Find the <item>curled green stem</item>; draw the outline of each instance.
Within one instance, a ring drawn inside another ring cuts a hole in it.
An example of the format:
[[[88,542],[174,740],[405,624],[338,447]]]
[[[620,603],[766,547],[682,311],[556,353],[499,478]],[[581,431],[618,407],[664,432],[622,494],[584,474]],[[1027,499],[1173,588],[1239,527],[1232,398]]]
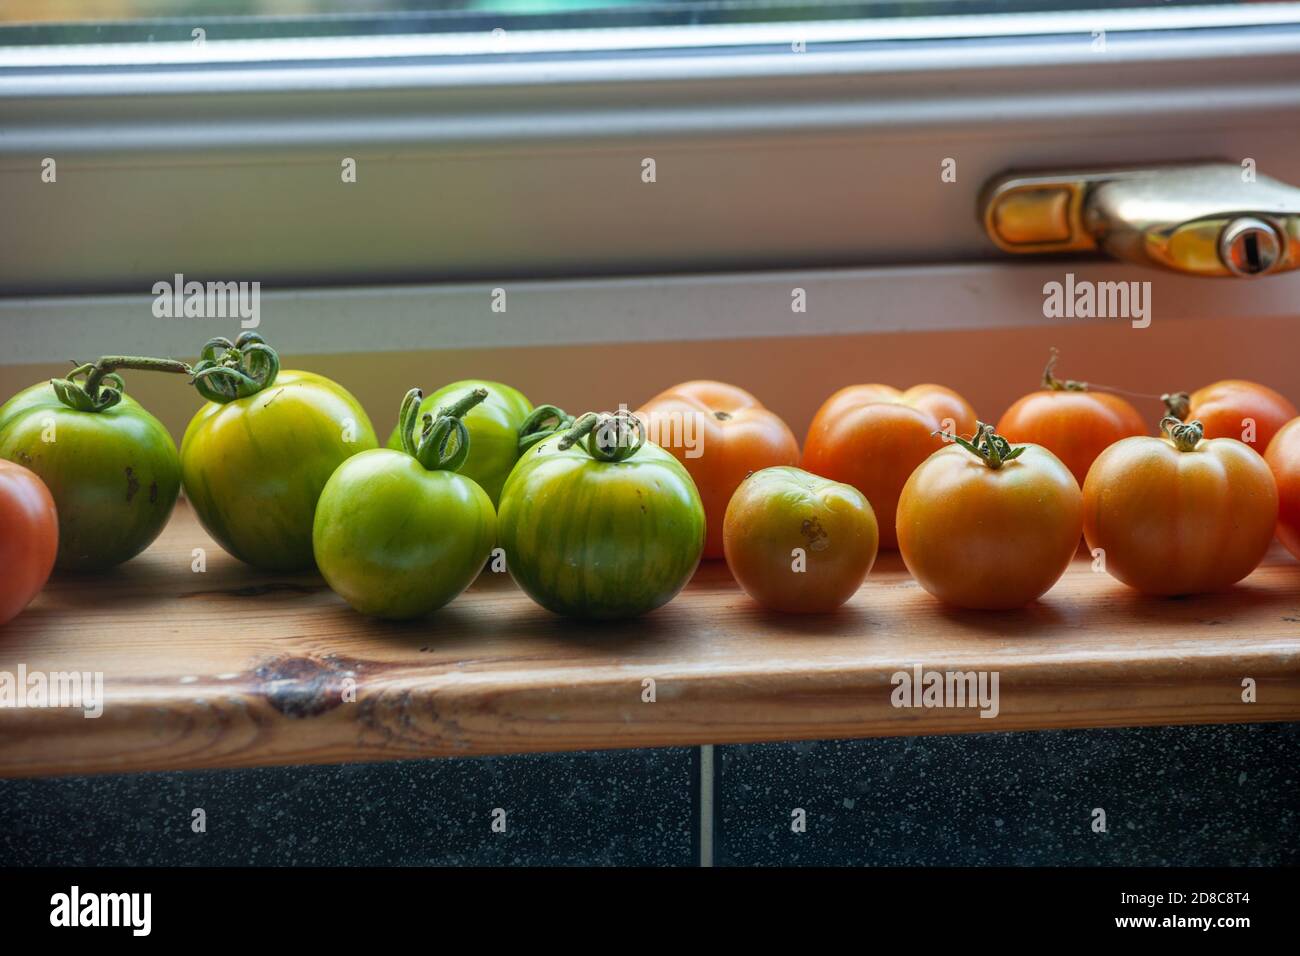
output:
[[[488,397],[487,389],[480,388],[471,390],[451,404],[439,408],[436,415],[430,413],[420,414],[420,406],[423,399],[421,389],[413,388],[406,393],[400,409],[398,427],[403,450],[428,470],[458,471],[469,455],[470,437],[461,417]]]
[[[271,385],[275,380],[281,367],[278,353],[255,332],[245,331],[233,342],[223,337],[211,338],[202,348],[199,360],[193,368],[193,383],[202,396],[210,401],[223,404],[256,394]]]
[[[1088,383],[1069,379],[1061,380],[1055,377],[1054,370],[1059,357],[1059,350],[1053,346],[1050,351],[1050,356],[1042,376],[1042,388],[1052,391],[1085,391],[1089,389]]]
[[[131,356],[104,356],[96,362],[78,365],[63,379],[51,379],[51,385],[62,404],[81,411],[102,412],[118,404],[124,395],[124,380],[117,372],[125,369],[189,374],[193,371],[189,364],[171,359]]]
[[[636,416],[625,410],[614,413],[601,413],[589,412],[577,418],[563,434],[557,445],[560,450],[566,450],[580,443],[590,456],[598,461],[620,462],[632,457],[644,445],[646,437],[644,425]]]
[[[423,399],[422,391],[418,388],[412,388],[405,395],[399,412],[398,429],[403,451],[415,458],[416,452],[415,426],[419,418],[419,409]]]
[[[1171,415],[1163,418],[1160,423],[1161,430],[1166,433],[1179,451],[1186,452],[1194,451],[1204,436],[1204,426],[1198,419],[1185,423]]]
[[[1012,447],[1006,439],[996,434],[991,424],[978,422],[976,431],[972,439],[968,440],[957,435],[940,432],[935,433],[946,439],[954,442],[978,458],[988,467],[993,470],[998,470],[1006,463],[1020,457],[1025,450],[1025,446]]]
[[[566,431],[573,425],[575,418],[554,405],[543,405],[534,409],[518,428],[518,454],[521,455],[530,448],[554,434]]]

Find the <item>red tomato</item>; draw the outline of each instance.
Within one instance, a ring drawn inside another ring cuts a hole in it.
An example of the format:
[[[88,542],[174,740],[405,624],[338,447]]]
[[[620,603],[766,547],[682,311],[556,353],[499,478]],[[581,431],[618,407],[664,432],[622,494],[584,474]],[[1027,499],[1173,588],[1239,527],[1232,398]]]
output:
[[[1272,471],[1277,484],[1279,497],[1279,510],[1276,536],[1292,555],[1300,559],[1300,418],[1295,418],[1281,428],[1267,447],[1265,459]]]
[[[676,385],[646,402],[636,413],[646,426],[648,439],[673,455],[687,470],[697,486],[706,514],[706,538],[703,557],[710,560],[724,556],[723,525],[726,509],[733,493],[748,474],[768,467],[798,464],[799,446],[789,427],[774,413],[764,408],[755,396],[738,387],[719,382],[700,380]]]
[[[1252,448],[1234,439],[1203,439],[1199,421],[1184,424],[1171,417],[1164,420],[1170,431],[1163,437],[1133,437],[1113,445],[1097,459],[1084,484],[1084,533],[1090,549],[1102,549],[1107,573],[1147,595],[1189,595],[1225,589],[1250,574],[1261,561],[1273,537],[1278,517],[1278,488],[1268,465]]]
[[[946,443],[935,432],[974,433],[977,415],[967,401],[951,389],[927,383],[902,391],[887,385],[869,384],[844,387],[826,400],[813,419],[805,443],[802,468],[827,478],[852,485],[866,496],[878,520],[881,548],[896,548],[895,518],[900,494],[913,469]]]
[[[1166,397],[1170,414],[1185,421],[1200,420],[1206,438],[1232,438],[1250,445],[1262,455],[1281,427],[1300,413],[1288,399],[1266,386],[1243,380],[1223,380],[1195,391],[1189,397],[1183,394]]]
[[[1052,372],[1058,356],[1054,350],[1043,375],[1043,389],[1026,395],[1011,405],[997,423],[996,431],[1012,444],[1032,443],[1047,448],[1068,467],[1081,486],[1093,462],[1107,447],[1125,438],[1148,434],[1149,428],[1141,415],[1128,401],[1113,394],[1088,390],[1086,383],[1057,380]]]
[[[58,525],[54,501],[46,486],[37,475],[22,466],[0,459],[0,537],[0,626],[16,617],[42,588],[50,575],[58,548]]]

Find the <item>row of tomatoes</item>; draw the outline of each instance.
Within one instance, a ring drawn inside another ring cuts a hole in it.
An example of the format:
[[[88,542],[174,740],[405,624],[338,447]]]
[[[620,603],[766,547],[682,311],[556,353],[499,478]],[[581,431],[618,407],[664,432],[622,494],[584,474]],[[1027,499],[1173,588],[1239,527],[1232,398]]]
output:
[[[384,449],[359,403],[340,385],[313,373],[281,369],[277,353],[255,334],[211,340],[194,366],[163,360],[111,356],[24,391],[0,407],[0,476],[1,623],[21,611],[56,565],[69,570],[103,570],[139,554],[163,529],[182,485],[202,523],[223,548],[249,564],[276,572],[318,567],[330,586],[362,613],[395,618],[419,617],[467,588],[498,544],[513,577],[540,605],[577,617],[616,618],[642,613],[673,598],[702,558],[726,557],[740,584],[761,603],[786,611],[822,611],[838,606],[862,584],[880,547],[897,547],[920,584],[947,602],[970,607],[1012,607],[1035,599],[1061,576],[1084,533],[1115,576],[1147,592],[1187,593],[1227,586],[1253,570],[1271,539],[1282,491],[1281,537],[1294,552],[1300,539],[1300,427],[1287,400],[1260,386],[1226,382],[1175,401],[1173,417],[1164,438],[1151,438],[1139,413],[1119,397],[1045,375],[1045,388],[1017,402],[994,428],[978,423],[969,402],[942,386],[852,386],[835,393],[817,413],[802,451],[788,427],[748,392],[717,382],[691,382],[669,389],[633,413],[570,416],[496,382],[461,381],[425,397],[411,389]],[[206,402],[192,419],[178,452],[161,424],[127,395],[119,371],[185,372]],[[1264,448],[1278,429],[1267,467],[1248,443]]]
[[[1132,403],[1115,394],[1054,377],[1055,354],[1044,375],[1043,388],[1016,401],[994,426],[980,422],[966,399],[942,385],[919,385],[904,391],[881,385],[852,385],[832,394],[815,415],[801,453],[789,427],[746,392],[716,383],[686,383],[649,404],[653,410],[713,415],[713,460],[682,458],[700,487],[713,530],[705,555],[724,553],[739,583],[761,603],[786,611],[819,611],[837,607],[861,586],[880,547],[896,548],[920,585],[950,605],[979,609],[1019,608],[1044,594],[1063,574],[1085,538],[1096,566],[1144,594],[1179,595],[1221,590],[1255,570],[1275,535],[1300,558],[1300,418],[1289,400],[1265,386],[1238,380],[1220,382],[1188,395],[1164,395],[1168,413],[1156,438]]]
[[[115,355],[74,369],[67,378],[31,386],[0,406],[0,522],[0,565],[13,572],[0,576],[0,623],[14,617],[33,598],[54,566],[75,572],[101,571],[129,560],[147,547],[164,528],[182,487],[203,526],[228,553],[258,568],[284,572],[318,568],[331,587],[362,613],[391,618],[414,618],[443,605],[467,588],[499,544],[517,581],[546,608],[571,615],[614,619],[644,612],[669,600],[686,582],[699,562],[704,536],[704,512],[690,475],[670,454],[645,441],[640,423],[627,414],[570,416],[554,406],[534,407],[519,391],[500,383],[456,382],[426,397],[414,388],[402,400],[398,424],[382,449],[365,410],[345,388],[317,374],[280,368],[278,354],[255,333],[234,340],[212,339],[195,364]],[[206,403],[193,415],[178,450],[158,420],[126,394],[121,371],[185,372]]]

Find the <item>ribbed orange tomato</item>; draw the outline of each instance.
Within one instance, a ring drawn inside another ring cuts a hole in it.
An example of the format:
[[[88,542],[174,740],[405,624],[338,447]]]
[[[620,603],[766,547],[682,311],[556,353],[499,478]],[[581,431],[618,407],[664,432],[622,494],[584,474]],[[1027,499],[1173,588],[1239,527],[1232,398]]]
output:
[[[802,467],[815,474],[854,486],[868,498],[879,523],[882,548],[896,548],[895,519],[899,496],[913,469],[945,444],[938,431],[969,435],[976,429],[976,413],[963,397],[942,385],[922,384],[903,391],[887,385],[867,384],[844,387],[826,400],[814,417],[805,442]]]
[[[1013,444],[1030,443],[1040,445],[1050,450],[1068,467],[1079,484],[1083,483],[1092,464],[1105,448],[1125,438],[1147,434],[1149,429],[1141,415],[1128,401],[1114,394],[1089,390],[1087,383],[1057,380],[1052,372],[1058,355],[1054,349],[1042,379],[1043,389],[1024,396],[1009,407],[998,422],[995,430]]]
[[[1295,418],[1282,427],[1273,438],[1266,450],[1265,459],[1273,473],[1278,488],[1279,508],[1276,536],[1292,555],[1300,559],[1300,418]]]
[[[1184,595],[1223,590],[1252,573],[1270,546],[1278,516],[1278,487],[1267,463],[1252,448],[1232,438],[1204,439],[1200,422],[1181,423],[1169,416],[1161,422],[1165,437],[1132,437],[1114,445],[1097,458],[1084,485],[1084,533],[1090,549],[1101,549],[1106,571],[1125,584],[1149,595]]]
[[[738,387],[717,381],[697,380],[675,385],[646,402],[636,413],[646,426],[648,439],[673,455],[687,470],[697,486],[706,514],[706,537],[703,558],[723,558],[723,520],[732,494],[749,473],[768,467],[798,464],[799,454],[797,439],[782,419],[762,405],[755,396]]]
[[[899,501],[897,519],[899,550],[908,569],[926,591],[948,604],[970,609],[1012,609],[1026,605],[1047,592],[1066,570],[1078,549],[1082,523],[1082,505],[1079,487],[1067,467],[1047,449],[1034,445],[1013,447],[982,422],[972,441],[961,439],[930,456],[908,479]]]
[[[1300,413],[1288,399],[1267,386],[1244,380],[1222,380],[1187,395],[1182,393],[1165,397],[1170,414],[1185,421],[1201,421],[1206,438],[1233,438],[1250,445],[1263,454],[1280,428]]]

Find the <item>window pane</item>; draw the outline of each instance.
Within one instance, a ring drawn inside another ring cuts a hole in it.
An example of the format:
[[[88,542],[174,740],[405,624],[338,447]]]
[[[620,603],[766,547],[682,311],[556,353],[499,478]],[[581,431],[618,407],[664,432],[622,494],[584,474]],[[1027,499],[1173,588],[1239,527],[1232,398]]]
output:
[[[8,0],[0,5],[0,45],[188,41],[197,25],[212,39],[289,38],[320,36],[357,36],[529,30],[545,30],[898,20],[913,18],[971,18],[963,27],[976,33],[996,32],[996,18],[981,26],[979,14],[1041,15],[1068,12],[1110,13],[1148,11],[1172,26],[1185,14],[1189,26],[1206,25],[1193,15],[1215,7],[1221,16],[1259,19],[1261,7],[1300,7],[1277,0],[1239,0],[1235,3],[1207,0],[971,0],[648,0],[327,0]],[[941,32],[952,35],[951,23]]]

